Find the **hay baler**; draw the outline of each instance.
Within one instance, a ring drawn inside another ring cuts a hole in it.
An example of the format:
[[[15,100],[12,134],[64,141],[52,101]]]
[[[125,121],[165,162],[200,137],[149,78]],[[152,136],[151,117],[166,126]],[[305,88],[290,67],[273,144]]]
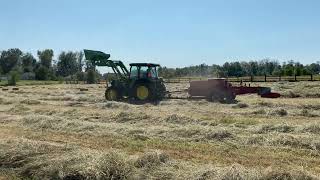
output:
[[[192,98],[200,97],[207,99],[208,101],[231,102],[235,100],[236,96],[236,95],[249,94],[257,94],[265,98],[275,98],[280,97],[280,94],[278,93],[271,92],[271,88],[269,87],[258,87],[238,86],[234,86],[225,79],[219,78],[221,79],[210,79],[206,80],[192,81],[190,82],[190,86],[188,89],[188,93],[191,99]]]

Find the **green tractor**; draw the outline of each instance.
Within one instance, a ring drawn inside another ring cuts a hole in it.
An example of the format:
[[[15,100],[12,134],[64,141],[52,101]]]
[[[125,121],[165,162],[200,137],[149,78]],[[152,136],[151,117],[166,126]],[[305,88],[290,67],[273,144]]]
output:
[[[158,77],[157,68],[161,65],[150,63],[130,63],[130,70],[127,69],[124,64],[120,61],[113,60],[109,60],[111,54],[106,54],[102,52],[98,51],[88,50],[84,50],[86,60],[90,61],[94,66],[104,66],[111,67],[116,77],[115,79],[111,81],[111,86],[108,86],[105,93],[105,99],[112,101],[118,101],[127,98],[130,100],[135,100],[139,102],[143,102],[158,101],[163,99],[166,93],[166,89],[162,79]]]

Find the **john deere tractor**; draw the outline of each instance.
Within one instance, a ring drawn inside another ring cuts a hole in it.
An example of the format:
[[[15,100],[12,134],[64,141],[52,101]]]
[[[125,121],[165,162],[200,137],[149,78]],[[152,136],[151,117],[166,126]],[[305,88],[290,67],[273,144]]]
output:
[[[105,99],[112,101],[118,101],[126,98],[130,100],[135,100],[140,102],[155,101],[159,101],[165,96],[166,90],[162,79],[158,77],[157,68],[161,65],[150,63],[131,63],[129,71],[124,64],[120,61],[114,60],[110,60],[110,54],[106,54],[102,52],[98,51],[90,50],[84,50],[86,60],[90,61],[94,66],[104,66],[111,67],[116,77],[115,79],[111,81],[111,86],[108,86],[105,93]]]

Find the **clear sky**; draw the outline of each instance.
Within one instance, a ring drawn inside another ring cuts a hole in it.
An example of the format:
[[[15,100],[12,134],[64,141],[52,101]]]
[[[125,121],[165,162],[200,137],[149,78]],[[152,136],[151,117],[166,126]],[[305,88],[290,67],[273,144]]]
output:
[[[280,61],[297,60],[305,64],[320,60],[320,0],[314,0],[90,0],[0,0],[0,50],[15,47],[34,53],[39,49],[51,48],[55,51],[56,55],[63,50],[80,50],[85,48],[104,51],[111,54],[112,59],[122,59],[125,63],[134,62],[156,62],[165,66],[174,67],[202,64],[222,64],[226,61],[243,60],[257,60],[265,58],[279,59]]]

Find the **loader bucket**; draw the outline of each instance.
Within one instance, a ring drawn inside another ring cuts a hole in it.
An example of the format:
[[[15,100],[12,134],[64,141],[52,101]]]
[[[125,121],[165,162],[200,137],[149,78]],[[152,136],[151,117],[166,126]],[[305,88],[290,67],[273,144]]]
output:
[[[110,58],[110,54],[106,54],[100,51],[88,50],[85,49],[84,51],[85,57],[86,59],[94,62],[104,60],[108,60]]]

